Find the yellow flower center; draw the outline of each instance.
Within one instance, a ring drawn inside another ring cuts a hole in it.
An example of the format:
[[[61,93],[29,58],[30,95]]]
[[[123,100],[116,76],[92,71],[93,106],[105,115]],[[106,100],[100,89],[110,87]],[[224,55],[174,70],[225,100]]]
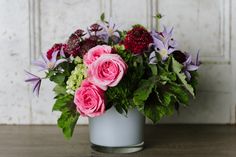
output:
[[[50,62],[47,64],[48,69],[53,69],[55,64],[56,63]]]
[[[112,28],[108,28],[108,35],[111,36],[112,36],[114,32]]]
[[[162,58],[169,56],[168,55],[168,51],[165,49],[161,49],[161,51],[159,52]]]

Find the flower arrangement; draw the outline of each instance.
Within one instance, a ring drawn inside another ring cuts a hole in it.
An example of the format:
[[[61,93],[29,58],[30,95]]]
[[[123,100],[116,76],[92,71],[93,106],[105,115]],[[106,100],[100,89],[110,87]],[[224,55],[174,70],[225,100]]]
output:
[[[45,72],[46,76],[41,78],[27,71],[28,79],[25,81],[33,84],[33,90],[38,96],[42,79],[48,79],[56,84],[54,89],[56,102],[53,107],[53,111],[60,111],[61,115],[58,120],[58,126],[63,130],[64,136],[70,139],[79,116],[94,117],[104,114],[113,105],[120,114],[127,114],[129,108],[136,108],[147,117],[156,123],[164,116],[170,115],[182,105],[187,105],[191,94],[194,98],[195,96],[197,81],[197,70],[200,64],[198,58],[199,52],[194,60],[191,55],[178,49],[177,41],[172,38],[173,28],[164,27],[164,30],[160,32],[156,30],[149,31],[144,27],[140,25],[134,25],[129,31],[122,31],[111,21],[104,20],[104,15],[101,15],[101,22],[96,23],[88,27],[86,31],[79,29],[72,34],[66,43],[55,44],[52,48],[42,55],[42,59],[33,63],[40,68],[39,70]]]

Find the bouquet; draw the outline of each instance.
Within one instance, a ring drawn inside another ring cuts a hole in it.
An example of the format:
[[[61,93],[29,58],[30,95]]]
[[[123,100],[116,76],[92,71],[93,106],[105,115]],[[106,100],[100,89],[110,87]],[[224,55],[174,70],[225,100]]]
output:
[[[26,71],[28,77],[25,81],[33,84],[33,90],[38,96],[42,79],[48,79],[55,83],[55,103],[53,107],[53,111],[60,111],[61,115],[58,120],[58,124],[67,138],[71,138],[75,126],[79,116],[93,117],[100,116],[106,112],[113,105],[120,114],[127,114],[129,108],[136,108],[148,118],[157,123],[162,117],[173,114],[176,109],[178,111],[180,105],[187,106],[190,96],[195,97],[197,81],[197,70],[200,64],[198,59],[199,53],[197,53],[195,60],[190,54],[180,50],[176,41],[172,36],[173,32],[173,28],[164,27],[162,32],[155,30],[149,31],[144,27],[140,25],[134,25],[129,31],[121,31],[118,27],[112,20],[106,21],[102,14],[101,21],[91,25],[86,30],[78,29],[71,35],[66,43],[57,43],[45,53],[42,54],[42,59],[34,62],[33,64],[39,67],[39,70],[45,72],[45,77],[39,77],[31,73]]]

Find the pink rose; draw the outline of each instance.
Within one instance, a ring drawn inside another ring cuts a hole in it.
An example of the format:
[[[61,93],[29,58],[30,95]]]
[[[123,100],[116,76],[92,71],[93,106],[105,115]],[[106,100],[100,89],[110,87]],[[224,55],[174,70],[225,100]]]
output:
[[[99,88],[86,80],[84,80],[81,85],[81,87],[76,90],[74,98],[74,102],[76,105],[77,111],[81,114],[79,115],[93,117],[98,116],[103,114],[105,110],[104,95],[104,91]]]
[[[116,86],[120,81],[123,77],[127,69],[127,66],[123,59],[117,54],[104,54],[98,58],[94,63],[89,66],[88,71],[88,80],[92,83],[104,90],[104,91],[107,90],[107,86],[112,87]]]
[[[101,55],[106,54],[110,54],[112,49],[110,46],[104,45],[99,45],[97,46],[92,48],[85,54],[83,60],[84,58],[84,64],[88,66],[91,64],[101,56]]]

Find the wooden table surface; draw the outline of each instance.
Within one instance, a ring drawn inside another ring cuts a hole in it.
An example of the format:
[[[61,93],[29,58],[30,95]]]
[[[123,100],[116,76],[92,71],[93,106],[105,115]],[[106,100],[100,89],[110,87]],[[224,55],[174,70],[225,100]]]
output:
[[[68,140],[64,139],[59,129],[55,126],[0,126],[0,157],[117,157],[121,156],[134,157],[204,157],[236,157],[236,126],[210,125],[159,125],[155,126],[147,125],[145,128],[145,149],[140,152],[129,154],[105,154],[96,152],[91,149],[88,138],[88,126],[78,126],[72,139]]]

